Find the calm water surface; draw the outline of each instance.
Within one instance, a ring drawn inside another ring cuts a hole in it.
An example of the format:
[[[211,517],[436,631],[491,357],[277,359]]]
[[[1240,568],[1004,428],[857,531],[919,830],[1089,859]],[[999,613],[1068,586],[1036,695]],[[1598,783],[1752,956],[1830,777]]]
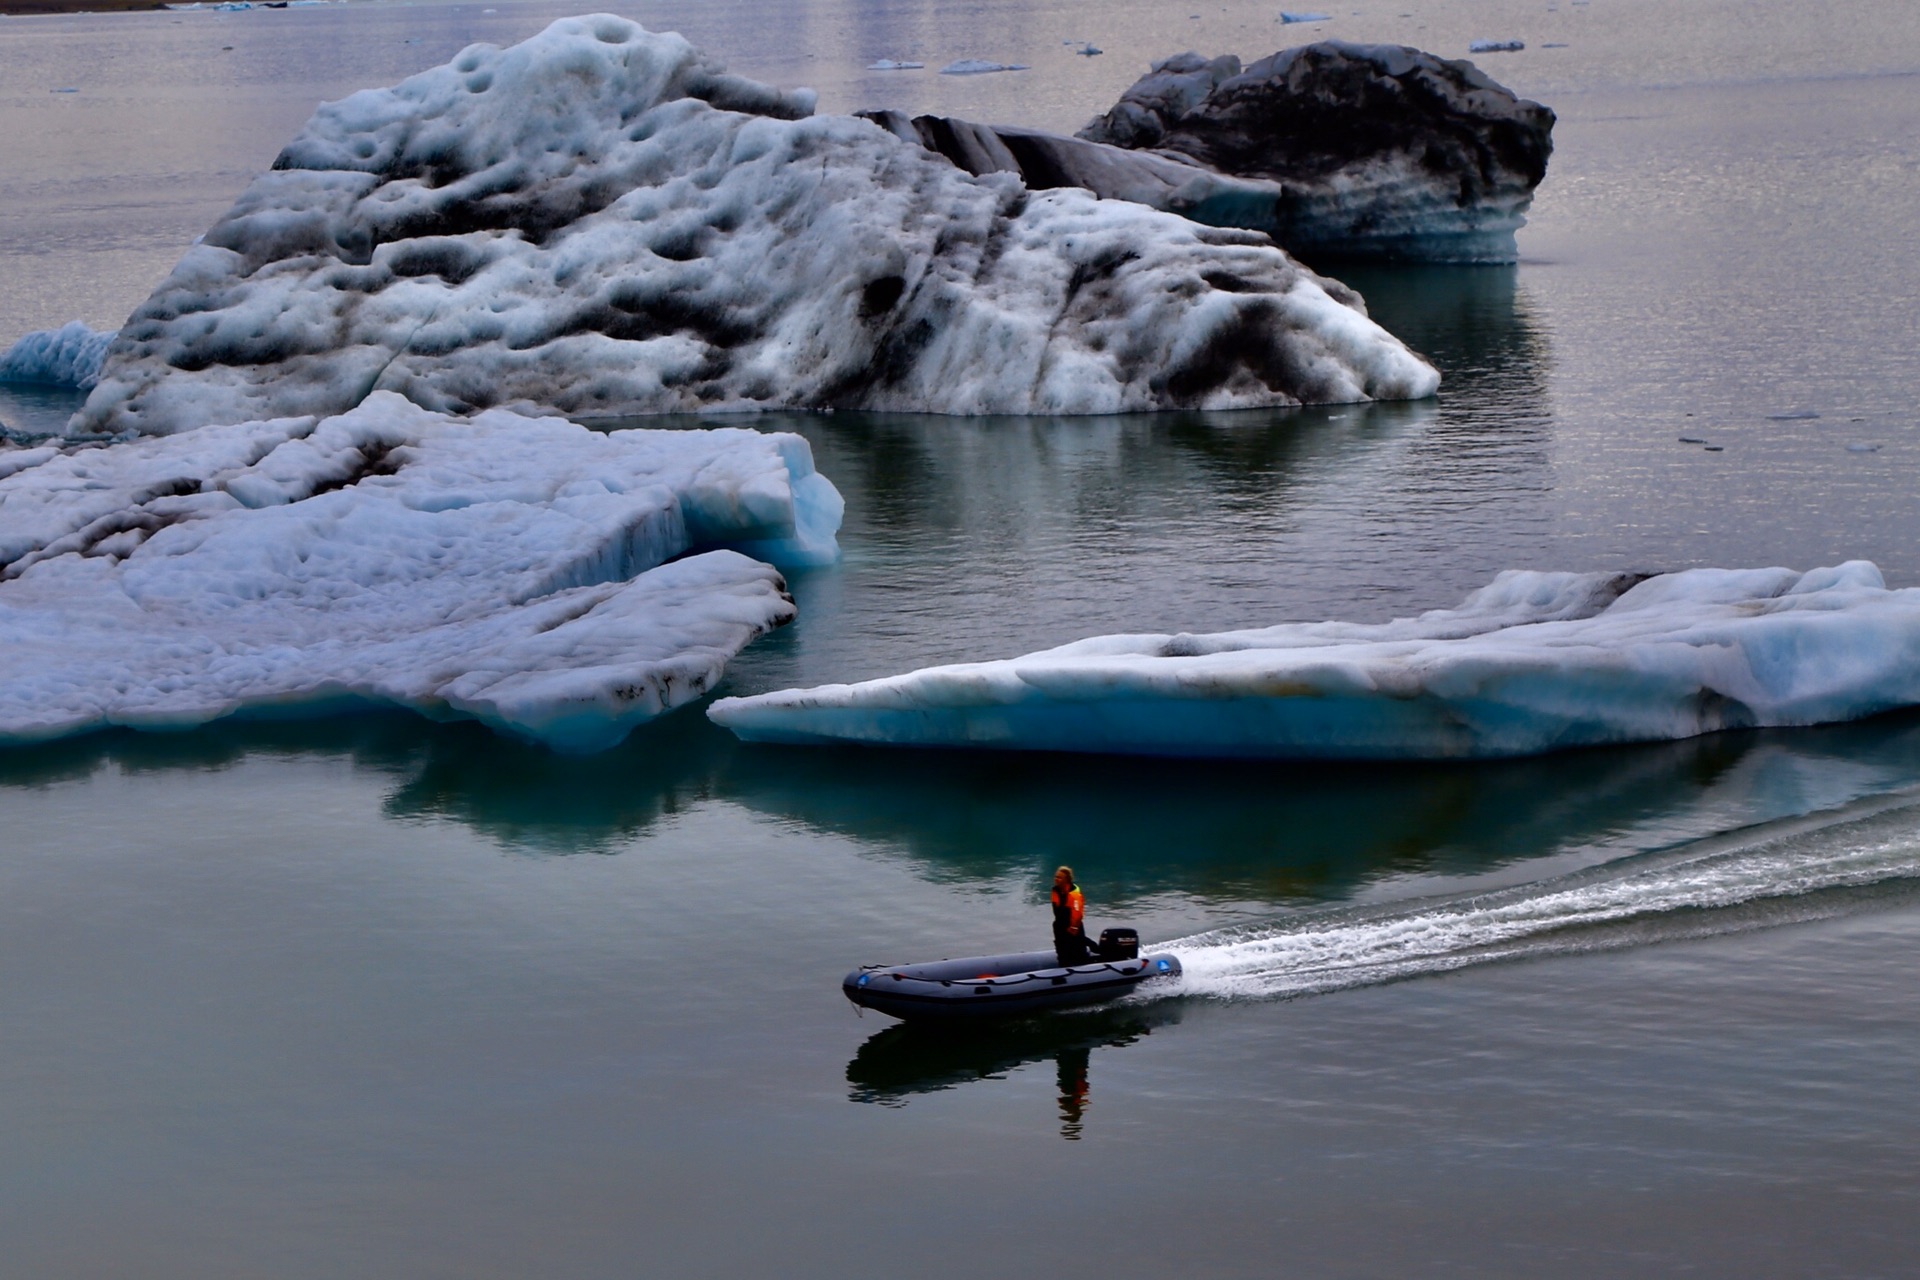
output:
[[[1178,1276],[1906,1276],[1914,1271],[1920,1128],[1920,717],[1462,768],[1231,767],[747,749],[688,713],[603,756],[575,761],[400,715],[91,739],[0,756],[0,1273],[25,1276],[1028,1275],[1123,1269]],[[1920,585],[1920,395],[1913,213],[1920,199],[1920,18],[1909,4],[1402,2],[1283,33],[1263,6],[713,2],[620,10],[695,38],[746,75],[819,87],[825,110],[888,105],[1071,129],[1106,105],[1152,58],[1189,47],[1254,56],[1318,35],[1401,40],[1459,56],[1470,38],[1526,38],[1485,67],[1561,112],[1556,154],[1515,269],[1346,272],[1378,317],[1444,368],[1443,394],[1425,405],[1089,420],[790,417],[849,501],[843,565],[796,579],[802,621],[741,655],[729,686],[745,692],[1013,653],[1113,629],[1210,629],[1444,607],[1504,567],[1653,569],[1874,558],[1897,585]],[[0,341],[74,318],[115,325],[323,99],[396,80],[476,40],[511,41],[577,6],[499,3],[0,20]],[[1030,945],[1044,934],[1046,872],[1071,860],[1102,923],[1124,919],[1194,958],[1188,994],[953,1044],[852,1015],[835,984],[858,961]],[[873,58],[1028,61],[1032,72],[971,79],[862,71]],[[71,408],[59,395],[0,392],[0,422],[43,430]]]

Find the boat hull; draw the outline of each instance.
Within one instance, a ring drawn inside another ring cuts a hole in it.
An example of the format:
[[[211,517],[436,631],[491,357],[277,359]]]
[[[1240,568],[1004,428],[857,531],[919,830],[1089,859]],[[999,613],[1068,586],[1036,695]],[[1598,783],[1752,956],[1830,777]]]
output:
[[[1168,953],[1060,967],[1053,951],[974,957],[896,966],[867,966],[846,975],[842,989],[853,1003],[908,1021],[965,1020],[1000,1018],[1103,1003],[1127,994],[1145,983],[1177,977],[1182,972],[1178,958]]]

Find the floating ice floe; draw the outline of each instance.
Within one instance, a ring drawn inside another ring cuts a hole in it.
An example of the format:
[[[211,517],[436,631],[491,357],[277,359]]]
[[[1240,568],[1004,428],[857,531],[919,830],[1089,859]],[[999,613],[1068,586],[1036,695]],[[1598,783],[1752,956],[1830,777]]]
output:
[[[1523,51],[1526,47],[1524,41],[1516,39],[1508,40],[1475,40],[1469,43],[1469,53],[1478,53]]]
[[[1011,660],[937,667],[881,680],[721,700],[710,716],[747,740],[792,743],[842,742],[1212,757],[1407,759],[1517,756],[1586,745],[1681,738],[1722,729],[1838,722],[1920,703],[1920,589],[1888,590],[1873,564],[1859,561],[1817,570],[1695,570],[1649,577],[1508,571],[1456,608],[1374,626],[1333,622],[1208,635],[1124,635],[1096,638]]]
[[[1231,54],[1210,60],[1192,51],[1158,62],[1107,112],[1077,134],[1086,141],[1145,151],[1268,188],[1266,197],[1221,206],[1223,221],[1265,231],[1290,252],[1307,255],[1447,262],[1512,262],[1517,256],[1515,234],[1546,171],[1555,116],[1549,108],[1520,98],[1466,61],[1445,60],[1411,47],[1324,41],[1275,53],[1245,67]]]
[[[41,384],[85,390],[95,386],[107,349],[116,335],[114,331],[96,332],[81,322],[73,321],[57,330],[36,331],[27,334],[0,356],[0,382]]]
[[[345,411],[374,389],[391,389],[436,412],[511,406],[585,416],[728,408],[858,408],[949,413],[1100,413],[1425,397],[1439,375],[1368,318],[1355,294],[1302,268],[1260,234],[1220,229],[1075,189],[1032,193],[1010,174],[976,178],[859,118],[811,116],[811,91],[781,91],[724,73],[684,40],[605,15],[561,21],[511,49],[473,45],[444,67],[325,106],[125,324],[73,429],[86,434],[166,433],[212,423]]]
[[[923,62],[887,59],[883,58],[867,65],[866,69],[870,71],[892,71],[924,69],[925,65]]]
[[[813,564],[833,557],[841,503],[800,437],[738,430],[593,432],[567,422],[494,411],[456,421],[379,392],[347,415],[225,425],[97,447],[63,445],[0,452],[0,742],[39,740],[112,725],[178,729],[236,713],[280,713],[372,702],[409,706],[435,717],[468,717],[566,751],[613,746],[637,724],[703,694],[742,645],[795,615],[778,570],[749,556]]]
[[[1331,20],[1331,15],[1321,13],[1280,11],[1279,19],[1284,24],[1299,24],[1323,22]]]
[[[940,69],[940,74],[957,76],[987,74],[1001,72],[1029,70],[1026,64],[1009,64],[970,58],[955,61]]]

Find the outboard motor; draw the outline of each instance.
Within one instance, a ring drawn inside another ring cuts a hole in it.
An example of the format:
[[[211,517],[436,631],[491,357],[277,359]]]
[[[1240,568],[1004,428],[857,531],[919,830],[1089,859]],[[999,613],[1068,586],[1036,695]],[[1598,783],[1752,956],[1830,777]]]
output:
[[[1139,953],[1139,943],[1137,931],[1130,927],[1102,929],[1095,954],[1099,960],[1109,962],[1136,959]]]

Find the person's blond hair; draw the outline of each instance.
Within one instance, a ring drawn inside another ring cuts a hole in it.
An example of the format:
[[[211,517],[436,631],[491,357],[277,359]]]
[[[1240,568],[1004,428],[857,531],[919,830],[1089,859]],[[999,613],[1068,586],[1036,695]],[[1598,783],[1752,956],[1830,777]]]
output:
[[[1057,868],[1055,874],[1056,879],[1060,874],[1064,873],[1070,882],[1075,880],[1076,878],[1071,867],[1063,865]]]

